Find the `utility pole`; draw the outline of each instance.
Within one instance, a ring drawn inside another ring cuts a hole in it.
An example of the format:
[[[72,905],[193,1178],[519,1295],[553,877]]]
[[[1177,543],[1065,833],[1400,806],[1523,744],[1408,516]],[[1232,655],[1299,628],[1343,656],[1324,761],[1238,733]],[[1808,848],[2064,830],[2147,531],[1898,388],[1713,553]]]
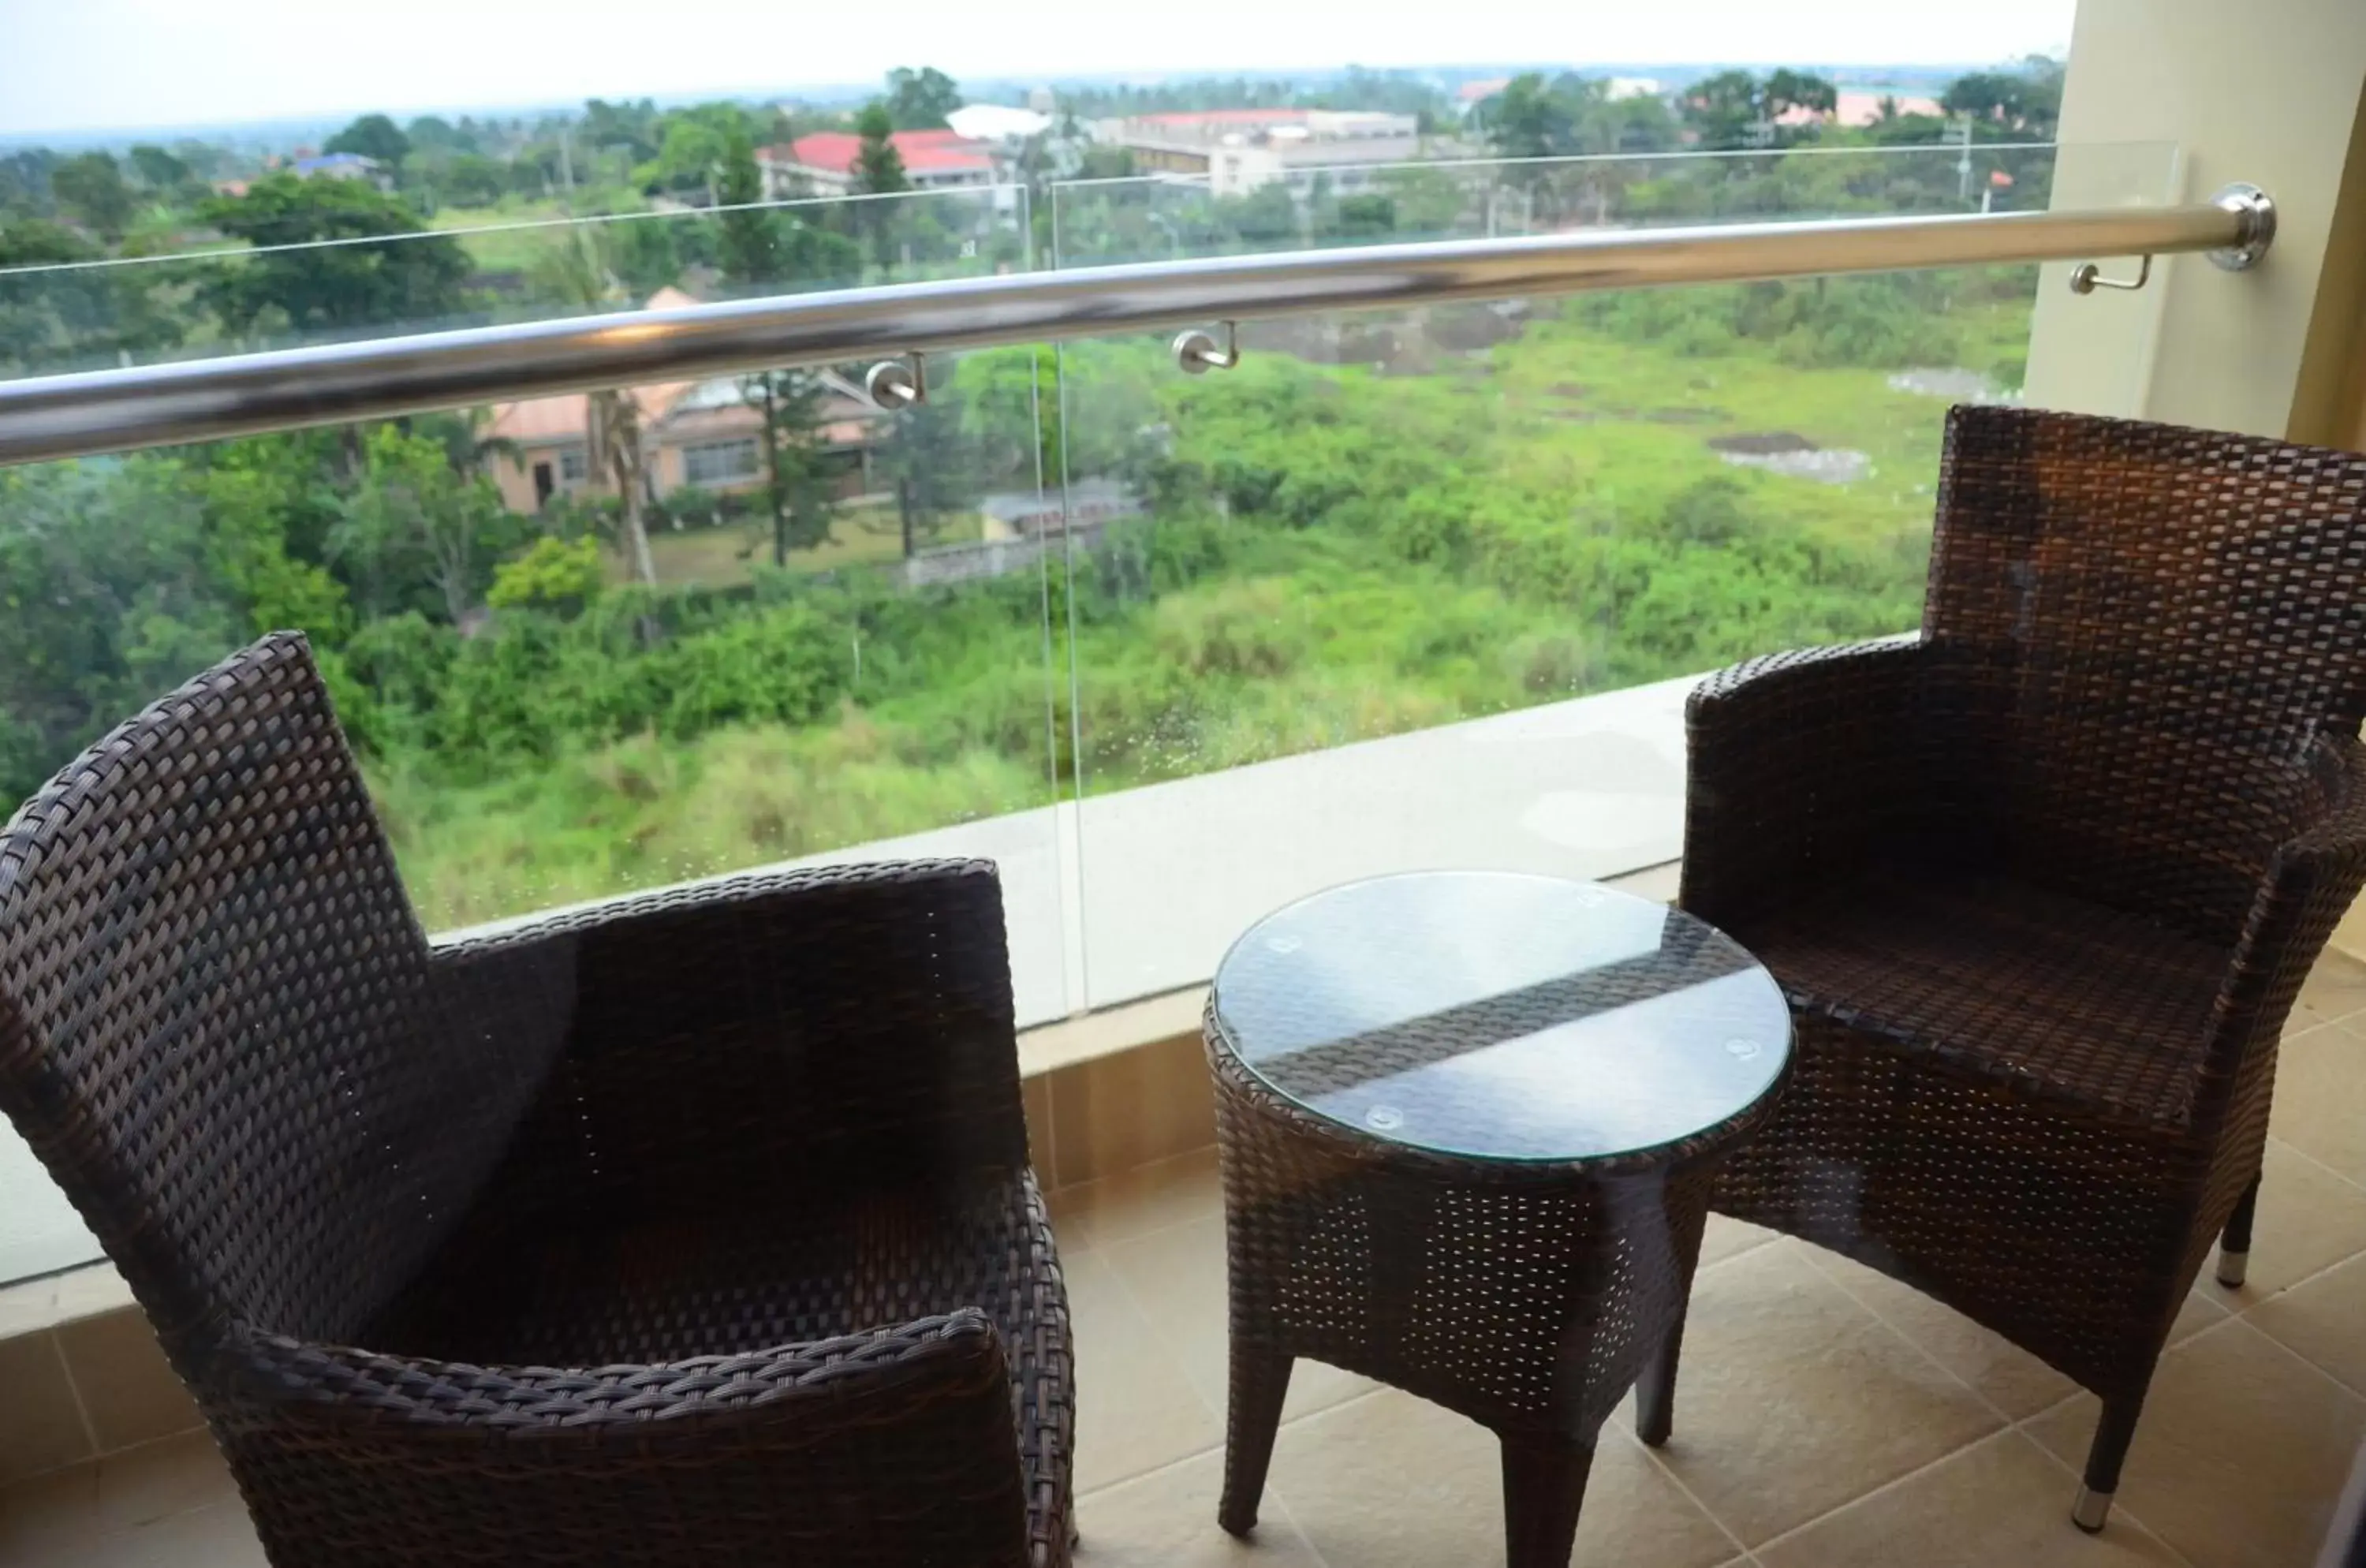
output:
[[[1967,114],[1959,122],[1961,136],[1961,150],[1958,162],[1959,186],[1959,201],[1968,205],[1973,167],[1971,154],[1973,130],[1972,120]]]

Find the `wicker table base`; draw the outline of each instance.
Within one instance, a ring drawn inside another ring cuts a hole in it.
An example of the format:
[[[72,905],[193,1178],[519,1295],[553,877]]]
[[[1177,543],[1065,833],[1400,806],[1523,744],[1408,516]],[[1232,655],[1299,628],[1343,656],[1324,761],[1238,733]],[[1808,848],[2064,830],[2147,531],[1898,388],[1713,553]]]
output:
[[[1698,934],[1672,969],[1609,976],[1632,995],[1549,1000],[1549,1020],[1532,1016],[1538,987],[1511,998],[1475,998],[1400,1023],[1258,1055],[1259,1006],[1220,971],[1204,1031],[1215,1089],[1229,1264],[1230,1379],[1226,1469],[1218,1522],[1236,1535],[1254,1528],[1294,1359],[1307,1356],[1425,1397],[1490,1427],[1501,1439],[1507,1548],[1512,1568],[1566,1568],[1599,1427],[1656,1357],[1672,1372],[1717,1167],[1773,1108],[1788,1028],[1771,982],[1735,999],[1729,986],[1706,1021],[1709,1051],[1765,1049],[1772,1065],[1728,1112],[1673,1139],[1570,1158],[1493,1158],[1419,1146],[1425,1093],[1467,1091],[1471,1077],[1436,1069],[1500,1047],[1593,1051],[1572,1077],[1603,1070],[1600,1031],[1642,1058],[1637,1073],[1684,1077],[1684,1053],[1665,1051],[1666,1018],[1626,1004],[1670,997],[1709,980],[1763,973],[1714,931],[1670,913]],[[1336,1096],[1305,1092],[1309,1071],[1352,1095],[1376,1087],[1386,1100],[1345,1121]],[[1597,987],[1609,970],[1575,963],[1546,986]],[[1584,1095],[1579,1093],[1550,1131],[1580,1148]],[[1647,1442],[1665,1438],[1668,1410],[1647,1403],[1638,1423]],[[1297,958],[1301,938],[1293,931],[1271,950]],[[1296,976],[1259,977],[1287,998]],[[1504,1063],[1489,1059],[1475,1073],[1501,1078]]]

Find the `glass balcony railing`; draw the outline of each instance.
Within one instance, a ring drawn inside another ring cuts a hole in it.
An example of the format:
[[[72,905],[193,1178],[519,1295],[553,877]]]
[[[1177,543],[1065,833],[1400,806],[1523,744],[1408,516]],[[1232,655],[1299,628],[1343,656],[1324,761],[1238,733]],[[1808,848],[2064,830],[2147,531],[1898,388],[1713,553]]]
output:
[[[1941,422],[1951,401],[2033,396],[2025,379],[2040,269],[2011,266],[1467,303],[1245,322],[1234,368],[1183,376],[1162,333],[929,355],[926,400],[889,411],[864,398],[862,362],[632,388],[0,471],[0,792],[19,798],[115,720],[268,627],[312,634],[422,917],[433,931],[778,862],[963,853],[1000,863],[1022,1023],[1202,982],[1229,938],[1281,900],[1348,877],[1424,865],[1515,866],[1602,877],[1678,856],[1684,692],[1704,670],[1778,647],[1904,629],[1917,614]],[[544,217],[431,235],[0,273],[0,353],[14,374],[654,303],[1120,262],[1618,226],[1877,214],[2162,205],[2176,186],[2166,148],[1987,147],[1346,168],[1234,193],[1181,178],[977,187],[886,200],[795,200],[732,212]],[[97,1250],[14,1134],[0,1130],[0,1280],[84,1261]],[[467,287],[385,296],[364,319],[308,310],[306,289],[359,265],[409,277],[424,254]],[[2149,328],[2124,311],[2128,342],[2111,366],[2134,412]]]

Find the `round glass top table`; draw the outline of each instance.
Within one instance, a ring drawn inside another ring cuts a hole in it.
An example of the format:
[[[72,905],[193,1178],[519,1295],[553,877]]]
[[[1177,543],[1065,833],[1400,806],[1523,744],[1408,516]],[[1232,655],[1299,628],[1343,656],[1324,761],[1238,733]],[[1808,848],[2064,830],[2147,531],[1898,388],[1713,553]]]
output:
[[[1375,878],[1316,894],[1267,916],[1238,940],[1219,964],[1205,1015],[1227,1224],[1231,1404],[1220,1524],[1238,1534],[1253,1527],[1292,1362],[1309,1356],[1429,1398],[1494,1429],[1503,1446],[1506,1541],[1511,1568],[1566,1568],[1596,1433],[1629,1387],[1639,1388],[1637,1435],[1654,1444],[1666,1438],[1683,1318],[1718,1166],[1774,1109],[1789,1062],[1792,1021],[1779,987],[1749,953],[1712,926],[1667,906],[1592,884],[1504,873],[1440,871]]]
[[[1210,1010],[1242,1066],[1267,1087],[1306,1111],[1370,1137],[1471,1159],[1565,1161],[1638,1153],[1698,1135],[1755,1105],[1781,1077],[1790,1043],[1790,1015],[1774,980],[1737,943],[1703,921],[1653,901],[1591,884],[1514,873],[1408,874],[1345,885],[1298,901],[1258,922],[1230,949],[1216,972]]]

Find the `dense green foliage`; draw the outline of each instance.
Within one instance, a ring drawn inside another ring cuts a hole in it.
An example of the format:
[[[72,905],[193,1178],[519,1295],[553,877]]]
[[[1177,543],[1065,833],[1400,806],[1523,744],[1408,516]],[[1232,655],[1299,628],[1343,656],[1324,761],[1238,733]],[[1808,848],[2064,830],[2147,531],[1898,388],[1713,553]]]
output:
[[[1187,378],[1157,341],[1103,341],[931,358],[930,400],[884,422],[865,498],[838,497],[822,467],[823,386],[805,371],[745,378],[764,429],[762,484],[735,497],[640,484],[630,398],[595,392],[589,486],[531,517],[506,510],[488,474],[506,452],[480,411],[0,473],[0,792],[21,794],[139,703],[267,627],[310,633],[424,913],[438,925],[1041,805],[1068,787],[1110,790],[1696,671],[1763,649],[1895,630],[1915,615],[1942,401],[1889,385],[1893,371],[1933,366],[2018,383],[2031,278],[2009,270],[1593,296],[1537,312],[1476,307],[1252,326],[1235,370]],[[1036,264],[1770,213],[1963,209],[1968,192],[1954,152],[1883,152],[1832,135],[1816,157],[1662,158],[1676,138],[1824,101],[1813,78],[1711,80],[1681,102],[1609,98],[1599,83],[1533,76],[1510,85],[1480,120],[1501,152],[1572,161],[1393,170],[1352,194],[1273,186],[1225,199],[1161,182],[1046,187],[1031,235],[932,214],[933,200],[768,204],[756,148],[801,128],[795,118],[732,105],[603,104],[557,124],[364,117],[337,141],[389,165],[388,183],[269,173],[217,195],[204,148],[0,161],[0,265],[65,267],[0,276],[0,360],[28,369],[217,339],[363,330],[475,314],[622,309],[667,285],[725,295]],[[1069,480],[1141,503],[1002,575],[910,588],[906,558],[986,534],[981,506]],[[889,132],[941,120],[959,90],[936,72],[907,72],[860,115],[859,188],[890,193],[906,183]],[[1837,484],[1729,462],[1711,440],[1834,448],[1857,465]],[[1968,85],[1964,107],[1999,138],[2043,114],[2044,85]],[[114,265],[178,222],[231,249],[186,266]],[[2030,204],[2044,201],[2048,153],[1998,146],[1978,167]],[[1415,83],[1369,73],[1328,89],[1336,106],[1429,109]],[[518,226],[402,239],[466,195]],[[651,544],[732,559],[729,578],[695,585],[656,570]],[[658,199],[713,204],[684,220],[641,215]],[[1152,107],[1155,92],[1121,89],[1112,111]],[[596,213],[619,221],[528,228],[539,220]]]

